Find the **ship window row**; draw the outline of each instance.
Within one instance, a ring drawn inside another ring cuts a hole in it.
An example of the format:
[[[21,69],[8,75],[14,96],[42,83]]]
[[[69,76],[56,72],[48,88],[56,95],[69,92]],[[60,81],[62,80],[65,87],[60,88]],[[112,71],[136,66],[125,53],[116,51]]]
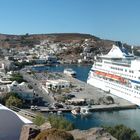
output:
[[[134,73],[134,71],[133,70],[129,70],[129,73]]]
[[[111,65],[111,69],[122,71],[124,70],[122,68],[112,67]]]
[[[110,62],[104,61],[104,63],[109,64],[113,64]]]
[[[140,90],[140,86],[135,85],[137,86],[133,87],[137,90]]]
[[[124,71],[123,70],[122,68],[114,67],[111,66],[110,68],[114,70]],[[129,70],[129,73],[134,73],[134,71],[133,70]],[[125,69],[125,72],[127,72],[127,69]]]
[[[121,63],[117,63],[104,61],[104,63],[109,64],[113,65],[111,64],[115,65],[120,66],[130,67],[130,65]]]
[[[121,86],[116,85],[111,83],[108,83],[116,87],[118,87],[124,89],[128,91],[130,91],[139,95],[140,95],[140,93],[136,91],[126,88],[125,88]],[[128,94],[127,92],[127,94],[131,96],[131,94]],[[122,92],[124,91],[119,91]],[[112,87],[111,86],[111,88],[112,88]],[[117,90],[117,89],[116,88],[116,90]]]
[[[124,92],[120,90],[116,89],[112,87],[108,87],[110,88],[117,91],[125,94],[130,96],[132,95],[126,92]],[[140,95],[140,93],[139,93],[135,91],[131,90],[131,92],[134,92]],[[139,98],[140,100],[140,97],[134,96],[135,98]],[[129,91],[130,91],[130,90],[129,89]]]
[[[135,78],[137,77],[133,75],[129,75],[117,72],[111,71],[110,72],[121,75],[128,77]],[[140,80],[140,77],[139,78]]]
[[[95,66],[103,66],[100,64],[95,64]]]
[[[124,89],[128,91],[130,91],[136,94],[140,95],[140,93],[134,90],[122,87],[122,86],[117,85],[113,83],[108,82],[106,81],[109,85],[114,85],[112,86],[118,87],[122,89]],[[116,89],[114,90],[117,90],[131,96],[131,94],[123,92],[123,91]],[[128,86],[129,88],[133,88],[129,85]],[[121,83],[116,83],[119,84]],[[100,81],[102,81],[101,79]],[[110,88],[112,88],[111,86]],[[111,81],[111,80],[110,79],[110,81]]]
[[[111,87],[111,89],[112,89],[125,94],[130,96],[132,95],[126,92],[124,92],[115,88]]]

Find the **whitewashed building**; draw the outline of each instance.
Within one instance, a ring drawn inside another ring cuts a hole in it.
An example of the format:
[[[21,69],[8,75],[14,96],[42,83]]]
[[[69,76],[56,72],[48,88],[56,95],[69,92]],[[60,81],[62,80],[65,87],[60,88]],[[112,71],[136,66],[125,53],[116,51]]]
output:
[[[49,89],[55,89],[53,90],[62,89],[66,89],[70,87],[70,81],[59,79],[55,80],[47,80],[46,83],[46,88]]]
[[[20,83],[20,84],[15,81],[11,82],[13,83],[7,85],[8,91],[8,92],[12,92],[16,93],[21,97],[26,100],[32,100],[34,97],[34,93],[33,89],[29,89],[28,84],[24,82]]]

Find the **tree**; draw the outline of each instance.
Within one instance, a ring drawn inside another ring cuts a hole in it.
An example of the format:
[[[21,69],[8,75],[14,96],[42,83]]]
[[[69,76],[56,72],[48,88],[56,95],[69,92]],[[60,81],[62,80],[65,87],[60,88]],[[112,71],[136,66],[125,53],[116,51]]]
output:
[[[20,97],[17,93],[11,92],[7,93],[5,93],[1,96],[0,100],[3,105],[7,104],[6,103],[6,100],[8,100],[10,96],[13,96],[19,99],[20,99]]]
[[[16,73],[18,74],[12,74],[12,77],[9,79],[12,81],[17,81],[18,83],[25,82],[25,80],[24,80],[22,75],[19,74],[21,73]]]
[[[6,101],[6,106],[11,107],[9,106],[22,107],[22,103],[23,104],[21,99],[20,99],[16,97],[11,95]]]

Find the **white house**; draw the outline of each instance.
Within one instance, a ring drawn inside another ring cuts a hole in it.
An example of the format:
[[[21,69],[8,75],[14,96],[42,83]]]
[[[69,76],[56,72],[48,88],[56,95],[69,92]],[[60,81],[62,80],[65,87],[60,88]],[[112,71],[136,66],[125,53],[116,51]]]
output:
[[[4,70],[5,69],[5,65],[6,64],[2,63],[0,65],[0,70]]]
[[[59,89],[65,89],[70,87],[70,82],[65,80],[59,79],[55,80],[47,80],[46,83],[46,88],[49,89],[56,89],[54,90]]]
[[[34,97],[34,93],[33,89],[29,89],[28,84],[24,82],[23,82],[20,84],[19,84],[15,81],[11,82],[13,83],[7,85],[8,91],[9,92],[13,92],[18,94],[18,95],[24,99],[28,100],[32,100]]]

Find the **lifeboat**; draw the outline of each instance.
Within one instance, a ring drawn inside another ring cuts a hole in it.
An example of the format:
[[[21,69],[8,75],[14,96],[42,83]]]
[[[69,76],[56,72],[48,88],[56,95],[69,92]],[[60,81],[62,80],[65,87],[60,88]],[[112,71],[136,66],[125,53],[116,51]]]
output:
[[[123,83],[125,82],[125,79],[119,76],[115,75],[113,75],[112,79],[119,81]]]
[[[95,73],[98,75],[102,76],[106,76],[106,73],[104,72],[96,71]]]
[[[106,74],[106,77],[112,79],[113,75],[114,74]]]
[[[98,75],[111,79],[124,83],[126,82],[124,78],[121,77],[116,75],[103,72],[98,71],[94,72]]]

